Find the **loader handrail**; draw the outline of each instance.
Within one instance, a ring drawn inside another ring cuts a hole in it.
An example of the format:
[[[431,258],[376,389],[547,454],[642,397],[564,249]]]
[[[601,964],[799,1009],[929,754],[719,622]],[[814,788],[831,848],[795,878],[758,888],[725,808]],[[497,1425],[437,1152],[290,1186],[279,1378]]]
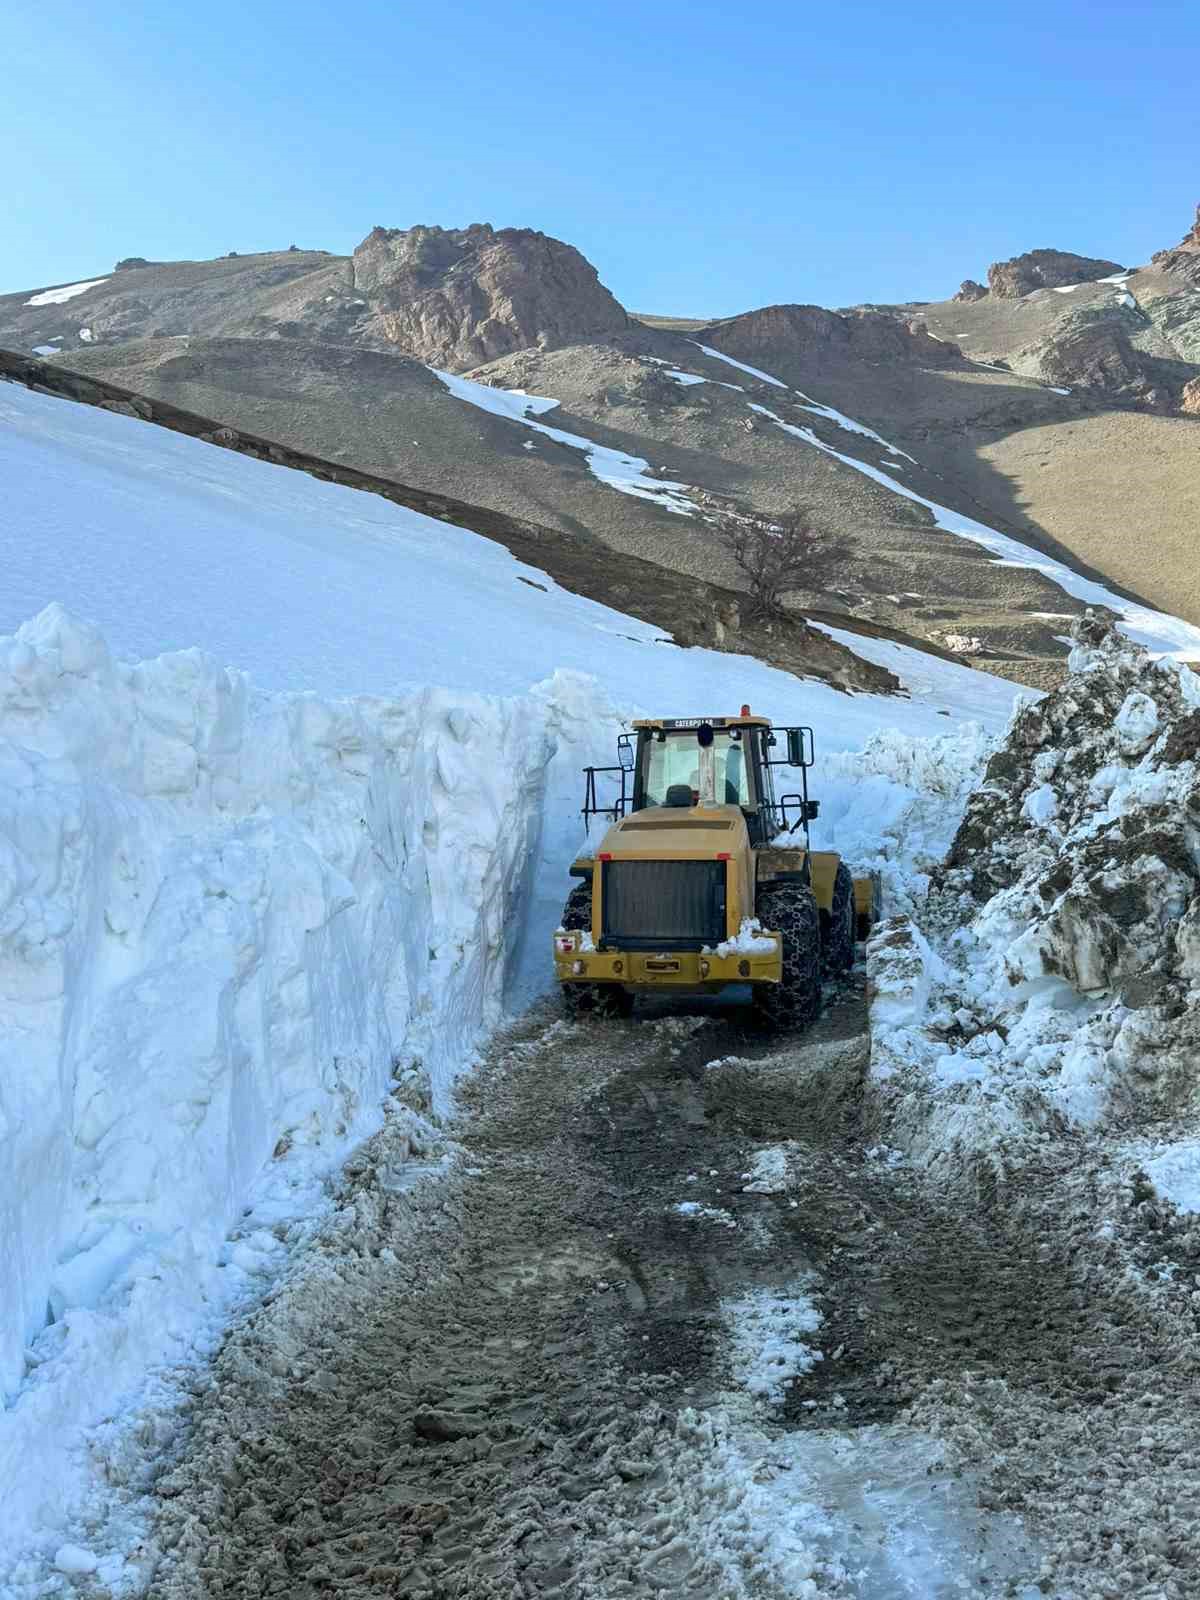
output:
[[[585,777],[585,798],[581,813],[585,822],[585,831],[590,832],[590,821],[593,816],[602,816],[614,821],[625,816],[629,801],[626,784],[627,768],[623,765],[605,767],[589,766],[583,769]],[[596,788],[597,775],[606,775],[619,772],[621,777],[620,794],[608,805],[599,805]]]

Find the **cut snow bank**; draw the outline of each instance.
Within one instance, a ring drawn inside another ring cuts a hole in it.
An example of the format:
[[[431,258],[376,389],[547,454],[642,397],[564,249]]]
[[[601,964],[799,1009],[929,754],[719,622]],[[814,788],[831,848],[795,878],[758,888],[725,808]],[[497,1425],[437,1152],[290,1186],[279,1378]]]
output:
[[[100,634],[53,606],[0,645],[0,1275],[0,1376],[13,1404],[0,1421],[6,1531],[61,1513],[70,1491],[42,1432],[100,1421],[151,1361],[174,1352],[198,1303],[218,1294],[216,1258],[252,1182],[273,1156],[325,1162],[375,1124],[395,1066],[419,1062],[437,1110],[482,1028],[498,1019],[538,835],[555,686],[536,700],[490,700],[438,691],[348,702],[252,694],[245,678],[195,649],[131,667],[114,662]]]

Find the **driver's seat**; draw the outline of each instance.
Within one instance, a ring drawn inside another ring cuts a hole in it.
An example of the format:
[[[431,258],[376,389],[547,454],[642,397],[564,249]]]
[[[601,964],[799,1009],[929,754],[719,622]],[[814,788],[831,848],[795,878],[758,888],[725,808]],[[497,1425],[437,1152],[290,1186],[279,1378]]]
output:
[[[663,803],[666,807],[690,807],[693,803],[693,791],[690,785],[686,784],[673,784],[668,786]]]

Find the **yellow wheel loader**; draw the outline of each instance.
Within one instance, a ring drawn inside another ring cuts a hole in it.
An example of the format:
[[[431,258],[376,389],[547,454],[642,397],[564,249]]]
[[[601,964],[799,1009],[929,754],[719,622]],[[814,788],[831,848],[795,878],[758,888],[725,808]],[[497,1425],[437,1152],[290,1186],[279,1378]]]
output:
[[[808,828],[819,807],[807,794],[814,739],[810,727],[776,728],[743,705],[740,716],[638,721],[618,738],[618,766],[585,768],[584,824],[604,816],[610,823],[594,854],[580,854],[569,870],[581,882],[570,892],[554,942],[554,962],[568,1014],[628,1015],[638,994],[714,994],[731,985],[748,985],[761,1018],[777,1027],[804,1026],[820,1009],[823,978],[851,967],[857,941],[881,914],[878,875],[855,879],[836,852],[812,850]],[[782,765],[798,771],[801,790],[776,797],[773,769]],[[597,797],[600,780],[620,789],[605,804]]]

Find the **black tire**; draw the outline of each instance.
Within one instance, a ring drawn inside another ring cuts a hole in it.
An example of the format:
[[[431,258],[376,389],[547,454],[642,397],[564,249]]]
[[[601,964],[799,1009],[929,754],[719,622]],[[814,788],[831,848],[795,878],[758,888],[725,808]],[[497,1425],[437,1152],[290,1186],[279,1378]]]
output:
[[[617,984],[564,983],[559,986],[565,1013],[570,1020],[586,1016],[601,1018],[627,1017],[633,1012],[634,998]],[[585,880],[573,888],[565,903],[561,924],[565,931],[591,930],[592,886]]]
[[[763,928],[782,934],[782,978],[778,984],[755,984],[753,993],[758,1016],[765,1025],[774,1029],[804,1028],[816,1019],[821,1007],[822,950],[819,912],[812,890],[802,883],[767,884],[758,891],[756,915]]]
[[[838,976],[850,970],[854,962],[856,950],[856,915],[853,878],[849,868],[842,862],[837,868],[824,946],[824,961],[826,973],[831,976]]]
[[[574,887],[568,896],[563,911],[561,926],[565,931],[590,930],[591,919],[592,887],[590,881],[585,880]]]

